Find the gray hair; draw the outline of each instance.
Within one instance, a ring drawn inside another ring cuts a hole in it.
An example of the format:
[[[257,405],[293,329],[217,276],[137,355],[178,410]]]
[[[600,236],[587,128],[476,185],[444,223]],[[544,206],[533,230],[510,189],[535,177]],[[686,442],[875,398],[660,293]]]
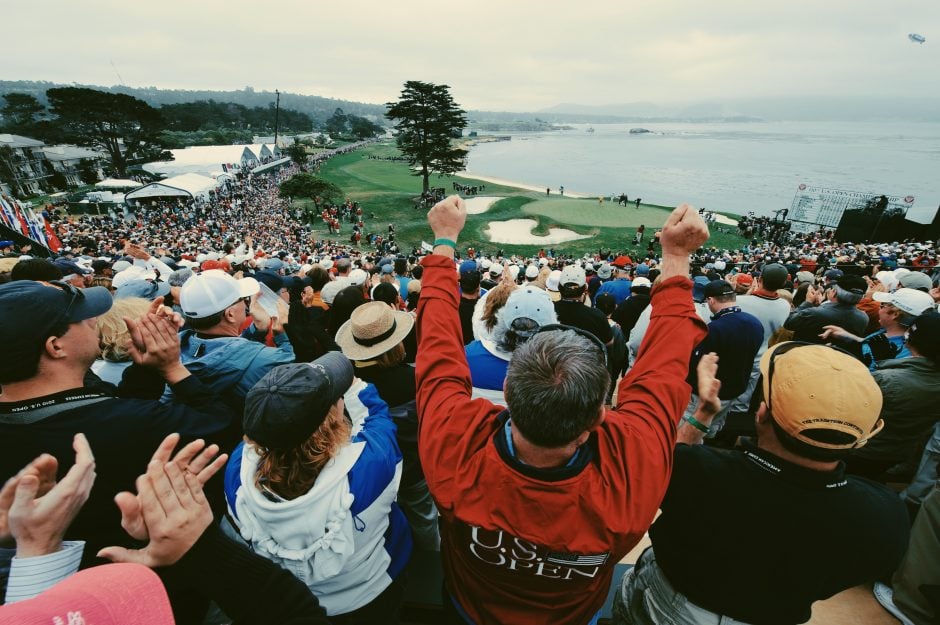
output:
[[[831,288],[834,290],[837,302],[846,305],[854,306],[860,302],[863,296],[862,294],[854,293],[842,288],[838,284],[834,284]]]
[[[539,333],[517,348],[509,365],[505,385],[505,396],[513,424],[528,441],[541,447],[556,448],[569,444],[596,423],[608,391],[610,380],[602,350],[588,339],[570,330],[559,330]]]

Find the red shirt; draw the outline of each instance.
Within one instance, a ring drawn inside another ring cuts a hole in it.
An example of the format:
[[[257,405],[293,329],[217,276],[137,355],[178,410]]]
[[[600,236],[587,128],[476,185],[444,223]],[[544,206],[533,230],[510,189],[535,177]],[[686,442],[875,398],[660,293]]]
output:
[[[471,377],[465,357],[458,314],[458,288],[452,260],[436,254],[425,258],[418,318],[419,344],[416,369],[420,456],[430,490],[441,513],[442,557],[447,588],[472,621],[480,625],[508,623],[584,625],[604,604],[615,565],[637,544],[652,522],[669,482],[677,424],[690,398],[691,389],[685,381],[691,350],[705,337],[705,326],[693,310],[690,279],[677,277],[658,285],[652,292],[654,312],[636,364],[621,386],[617,404],[582,449],[593,460],[553,478],[514,466],[497,447],[496,436],[503,436],[502,408],[484,399],[471,400]]]

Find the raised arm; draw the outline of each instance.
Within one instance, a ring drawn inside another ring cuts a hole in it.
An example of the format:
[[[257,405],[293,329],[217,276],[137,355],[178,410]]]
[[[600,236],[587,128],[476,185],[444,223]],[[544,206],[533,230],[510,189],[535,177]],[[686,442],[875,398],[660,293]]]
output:
[[[686,381],[692,349],[706,336],[705,326],[693,308],[689,272],[689,256],[708,239],[708,227],[693,207],[683,204],[673,211],[663,228],[661,238],[663,253],[662,272],[652,291],[652,311],[650,323],[638,352],[636,363],[620,385],[616,409],[608,412],[610,421],[618,420],[631,431],[627,441],[621,444],[641,447],[650,461],[649,468],[655,471],[657,466],[670,465],[678,421],[690,399],[691,389]],[[669,474],[657,471],[656,476],[662,479],[663,489]],[[642,479],[640,472],[633,476]]]
[[[457,276],[453,262],[456,242],[465,222],[466,212],[463,200],[456,196],[452,196],[432,207],[427,217],[435,238],[434,252],[423,260],[422,290],[417,317],[418,349],[416,364],[417,404],[420,425],[427,417],[437,420],[448,416],[457,404],[470,400],[471,378],[465,356],[458,310]]]

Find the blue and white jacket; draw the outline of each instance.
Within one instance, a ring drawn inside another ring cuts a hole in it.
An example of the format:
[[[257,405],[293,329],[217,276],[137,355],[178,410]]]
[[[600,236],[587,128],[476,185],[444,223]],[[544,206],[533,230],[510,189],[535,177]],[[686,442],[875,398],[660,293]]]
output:
[[[385,402],[380,399],[374,386],[369,384],[358,393],[358,398],[368,410],[368,415],[351,440],[323,469],[308,493],[292,500],[279,500],[269,492],[263,494],[254,483],[259,456],[253,445],[242,443],[232,454],[226,469],[225,492],[229,510],[239,531],[255,552],[279,564],[308,585],[329,615],[344,614],[368,604],[390,585],[404,569],[412,550],[412,535],[406,519],[395,502],[402,470],[402,456],[395,438],[396,429]]]

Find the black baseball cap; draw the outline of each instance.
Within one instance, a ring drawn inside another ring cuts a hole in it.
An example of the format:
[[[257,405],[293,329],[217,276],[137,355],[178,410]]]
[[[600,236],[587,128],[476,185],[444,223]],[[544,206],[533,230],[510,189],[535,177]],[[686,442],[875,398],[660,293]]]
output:
[[[297,447],[309,438],[324,422],[330,409],[352,384],[354,372],[351,362],[340,352],[332,351],[309,363],[286,364],[272,369],[246,394],[243,422],[244,433],[252,440],[268,449],[288,450]]]
[[[713,280],[704,286],[704,297],[718,297],[735,294],[735,290],[730,283],[724,280]]]
[[[868,285],[866,281],[860,276],[850,274],[846,274],[839,278],[837,282],[838,286],[846,291],[859,295],[863,295],[866,293]]]
[[[47,283],[28,280],[21,280],[0,285],[0,339],[6,355],[16,357],[34,352],[39,344],[46,340],[54,328],[64,323],[70,324],[96,317],[108,311],[114,302],[109,290],[101,286],[81,289],[70,284],[56,281]]]
[[[922,314],[915,319],[908,332],[907,340],[908,344],[915,348],[920,354],[936,363],[940,363],[940,313],[933,311]]]

